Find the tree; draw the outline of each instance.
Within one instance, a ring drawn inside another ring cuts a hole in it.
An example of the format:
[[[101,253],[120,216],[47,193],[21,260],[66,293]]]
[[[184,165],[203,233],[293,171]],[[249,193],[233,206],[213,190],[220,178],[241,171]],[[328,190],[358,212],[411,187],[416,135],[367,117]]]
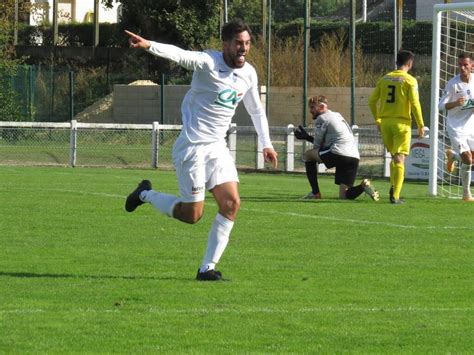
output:
[[[0,4],[0,120],[5,121],[16,121],[21,120],[20,105],[18,101],[17,94],[14,89],[12,84],[12,80],[21,61],[15,58],[15,52],[13,44],[15,5],[15,0],[3,0]]]
[[[205,46],[210,38],[219,36],[220,10],[221,0],[180,0],[176,1],[168,0],[119,0],[122,4],[122,17],[121,26],[130,30],[135,31],[148,38],[177,45],[188,48],[201,47]],[[110,5],[114,0],[101,0],[106,5]]]
[[[298,18],[304,18],[305,14],[305,0],[287,0],[285,1],[275,1],[275,4],[273,6],[273,16],[275,22],[285,22],[294,20]]]
[[[235,0],[230,3],[229,10],[229,18],[240,18],[246,22],[254,25],[262,23],[262,0]]]

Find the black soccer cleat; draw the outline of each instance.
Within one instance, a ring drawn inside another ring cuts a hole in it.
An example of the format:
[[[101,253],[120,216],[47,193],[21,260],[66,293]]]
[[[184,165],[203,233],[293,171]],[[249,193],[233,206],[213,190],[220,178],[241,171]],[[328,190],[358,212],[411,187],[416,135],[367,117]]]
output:
[[[395,187],[391,186],[389,192],[389,199],[390,203],[393,203],[391,204],[395,203],[396,199],[395,201],[394,194],[394,188]]]
[[[391,199],[390,203],[393,204],[403,204],[405,203],[404,200],[400,199],[396,200],[398,199],[393,199],[393,202]]]
[[[127,212],[132,212],[139,206],[143,204],[144,204],[144,202],[140,200],[140,193],[143,191],[151,190],[152,188],[151,182],[148,180],[142,180],[139,184],[137,188],[131,193],[128,196],[125,203],[125,208]]]
[[[404,200],[400,198],[401,199],[395,199],[394,194],[394,188],[392,185],[389,191],[389,199],[391,204],[404,204]]]
[[[196,280],[201,281],[218,281],[222,279],[222,275],[221,272],[214,270],[209,270],[205,272],[200,272],[200,269],[198,269],[196,277]]]

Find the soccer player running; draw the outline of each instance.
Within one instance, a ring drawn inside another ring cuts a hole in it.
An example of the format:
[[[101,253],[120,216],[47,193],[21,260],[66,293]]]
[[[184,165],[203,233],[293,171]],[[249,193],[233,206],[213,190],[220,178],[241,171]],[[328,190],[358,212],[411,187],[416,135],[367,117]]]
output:
[[[209,190],[218,204],[218,211],[209,233],[207,248],[201,265],[197,272],[196,280],[215,281],[222,279],[221,272],[214,270],[228,243],[230,234],[240,206],[238,187],[239,180],[235,164],[226,145],[225,137],[238,104],[242,100],[250,115],[263,148],[264,159],[273,163],[275,169],[277,165],[277,154],[270,141],[268,121],[259,98],[256,70],[245,60],[251,45],[251,32],[249,27],[240,20],[235,20],[224,25],[222,29],[222,51],[207,50],[202,52],[184,50],[172,45],[153,42],[128,31],[130,45],[134,48],[142,48],[154,55],[171,60],[188,69],[194,70],[191,87],[184,98],[181,107],[183,128],[173,148],[173,161],[178,179],[180,196],[171,195],[153,190],[150,181],[144,179],[126,199],[125,209],[130,213],[144,203],[150,203],[162,213],[186,223],[195,224],[203,216],[205,190]]]
[[[409,153],[411,137],[411,116],[414,116],[418,129],[418,138],[424,137],[424,125],[419,97],[417,80],[408,73],[412,68],[414,63],[414,55],[411,51],[405,50],[400,50],[397,55],[396,65],[397,69],[388,73],[378,80],[376,87],[371,94],[368,101],[372,114],[381,133],[385,147],[392,157],[390,165],[390,177],[391,187],[389,193],[390,202],[394,204],[401,204],[400,194],[403,186],[405,171],[405,158]]]
[[[321,195],[317,177],[317,163],[324,163],[327,168],[331,168],[335,167],[335,184],[339,186],[339,198],[344,199],[355,199],[365,191],[374,201],[379,201],[379,194],[373,187],[369,179],[363,179],[359,185],[354,186],[360,158],[356,140],[350,127],[342,115],[329,109],[327,98],[323,95],[311,97],[308,101],[310,111],[313,116],[315,129],[313,137],[308,134],[301,125],[294,132],[297,139],[303,139],[313,143],[313,149],[308,150],[304,155],[306,172],[312,191],[304,198],[309,199],[321,199]]]
[[[461,53],[458,57],[458,64],[459,74],[449,80],[446,86],[445,91],[438,105],[439,110],[447,110],[447,131],[454,151],[450,149],[446,150],[447,160],[447,171],[452,172],[454,168],[454,160],[462,163],[460,167],[463,190],[463,201],[474,202],[470,189],[471,177],[472,158],[474,154],[474,119],[473,115],[474,101],[474,76],[471,72],[473,65],[471,56],[466,53]]]

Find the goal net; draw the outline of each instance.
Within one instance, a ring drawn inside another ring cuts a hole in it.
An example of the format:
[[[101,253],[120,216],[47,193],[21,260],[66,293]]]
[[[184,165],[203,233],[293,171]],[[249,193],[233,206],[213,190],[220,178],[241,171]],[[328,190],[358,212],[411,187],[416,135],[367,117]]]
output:
[[[432,66],[430,145],[431,150],[429,188],[431,195],[438,195],[453,198],[460,198],[462,194],[458,165],[451,174],[446,169],[446,160],[445,155],[446,149],[450,149],[451,145],[446,127],[446,111],[438,111],[438,102],[448,81],[458,74],[458,55],[463,52],[474,54],[474,1],[469,3],[439,4],[434,6],[433,31]]]

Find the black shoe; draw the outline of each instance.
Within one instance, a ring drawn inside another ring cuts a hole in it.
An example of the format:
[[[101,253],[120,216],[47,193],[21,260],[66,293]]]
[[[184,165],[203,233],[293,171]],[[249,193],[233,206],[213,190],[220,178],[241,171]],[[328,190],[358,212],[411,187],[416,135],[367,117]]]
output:
[[[393,204],[403,204],[405,203],[404,200],[400,199],[396,200],[398,199],[393,199],[393,202],[391,199],[390,203]]]
[[[222,275],[221,272],[214,270],[209,270],[205,272],[200,272],[200,269],[198,269],[196,277],[196,280],[203,281],[218,281],[222,279]]]
[[[389,197],[390,203],[395,203],[396,199],[395,201],[394,194],[394,188],[395,187],[391,186],[389,192]]]
[[[151,190],[152,189],[151,182],[148,180],[144,180],[140,182],[138,186],[133,192],[129,194],[126,200],[125,207],[126,211],[131,212],[133,212],[136,208],[144,203],[144,202],[140,200],[140,193],[143,191]]]

